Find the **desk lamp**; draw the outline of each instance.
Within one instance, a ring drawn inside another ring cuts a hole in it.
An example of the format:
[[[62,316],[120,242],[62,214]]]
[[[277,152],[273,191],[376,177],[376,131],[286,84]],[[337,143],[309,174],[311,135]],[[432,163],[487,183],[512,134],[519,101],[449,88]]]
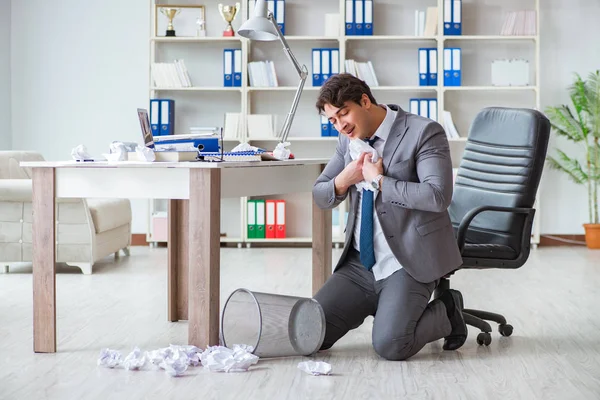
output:
[[[300,78],[300,80],[290,111],[285,120],[280,135],[282,144],[286,141],[295,114],[308,72],[305,65],[300,65],[290,49],[288,44],[280,30],[274,17],[272,12],[268,10],[266,0],[257,0],[252,17],[242,24],[238,31],[239,35],[251,40],[262,41],[274,41],[279,39],[288,58],[295,68]]]

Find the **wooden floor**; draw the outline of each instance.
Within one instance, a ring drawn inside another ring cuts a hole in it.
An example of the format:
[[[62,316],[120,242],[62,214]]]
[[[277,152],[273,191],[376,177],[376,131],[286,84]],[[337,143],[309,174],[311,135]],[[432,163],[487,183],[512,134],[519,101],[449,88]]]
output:
[[[247,373],[211,373],[199,367],[190,367],[184,377],[172,378],[160,370],[128,371],[96,367],[96,360],[101,349],[108,347],[126,354],[136,345],[144,351],[186,342],[187,322],[167,323],[166,288],[166,249],[132,248],[131,257],[123,257],[116,262],[109,258],[95,267],[93,276],[84,276],[76,268],[60,267],[57,282],[58,354],[34,354],[32,350],[32,289],[31,267],[26,265],[11,269],[10,275],[0,274],[0,399],[188,399],[370,399],[389,398],[434,399],[600,399],[600,252],[577,248],[541,248],[533,252],[528,263],[519,270],[463,271],[453,277],[452,286],[462,291],[466,307],[486,309],[503,313],[515,327],[513,337],[503,339],[495,330],[491,347],[477,346],[475,339],[477,331],[472,329],[464,347],[454,353],[441,350],[441,341],[430,344],[407,362],[390,362],[379,359],[370,345],[372,319],[346,336],[328,352],[318,353],[315,359],[332,363],[333,376],[312,377],[296,368],[301,358],[262,360]],[[281,294],[310,296],[310,249],[244,249],[228,248],[222,250],[222,304],[229,293],[239,287]],[[340,253],[337,249],[333,255],[335,261]]]

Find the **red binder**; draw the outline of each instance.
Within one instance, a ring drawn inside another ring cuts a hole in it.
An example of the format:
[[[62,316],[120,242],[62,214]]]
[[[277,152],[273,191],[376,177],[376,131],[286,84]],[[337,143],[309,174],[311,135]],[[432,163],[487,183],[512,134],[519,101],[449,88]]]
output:
[[[276,238],[276,200],[266,200],[266,239],[272,238]]]
[[[286,205],[285,200],[276,200],[276,217],[275,221],[276,225],[276,238],[286,238],[286,220],[285,216],[286,212]]]

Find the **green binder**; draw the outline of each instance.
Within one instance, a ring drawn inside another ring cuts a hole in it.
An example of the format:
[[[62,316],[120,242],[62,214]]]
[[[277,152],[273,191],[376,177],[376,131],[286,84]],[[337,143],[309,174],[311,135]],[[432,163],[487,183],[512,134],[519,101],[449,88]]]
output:
[[[248,239],[253,239],[257,237],[256,234],[256,200],[247,200],[247,235]]]
[[[255,200],[256,208],[256,219],[255,224],[256,222],[255,229],[255,238],[259,238],[264,239],[266,234],[265,227],[265,202],[264,198],[259,200]]]

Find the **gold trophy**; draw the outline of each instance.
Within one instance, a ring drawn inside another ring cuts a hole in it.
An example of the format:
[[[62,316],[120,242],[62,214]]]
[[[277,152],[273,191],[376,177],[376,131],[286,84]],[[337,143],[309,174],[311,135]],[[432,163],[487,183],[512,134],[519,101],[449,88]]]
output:
[[[169,22],[166,32],[166,36],[176,36],[175,31],[173,25],[173,21],[174,17],[182,10],[179,8],[160,8],[161,13],[165,15],[168,18]]]
[[[218,7],[220,13],[222,17],[228,24],[224,32],[223,31],[223,36],[232,37],[230,36],[236,36],[231,23],[235,18],[238,12],[241,8],[241,4],[238,2],[234,5],[224,5],[219,2]]]

